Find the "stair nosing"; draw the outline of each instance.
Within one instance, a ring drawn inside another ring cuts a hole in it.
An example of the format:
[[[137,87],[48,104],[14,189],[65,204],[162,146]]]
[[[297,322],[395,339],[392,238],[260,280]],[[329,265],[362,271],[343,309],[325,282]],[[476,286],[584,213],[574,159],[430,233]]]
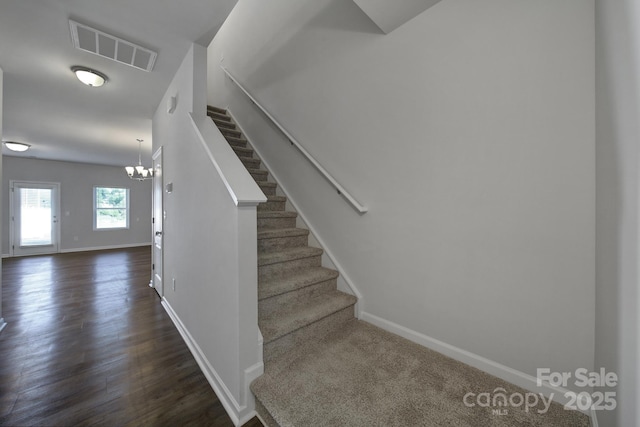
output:
[[[231,129],[222,127],[223,128],[218,128],[221,132],[222,133],[226,132],[229,133],[238,134],[237,136],[233,136],[237,138],[242,136],[242,132],[239,130],[235,129]]]
[[[290,211],[258,211],[257,214],[258,219],[279,218],[297,218],[298,214],[296,212]]]
[[[264,252],[258,254],[258,267],[272,265],[314,257],[323,255],[323,249],[306,246],[308,247],[299,247],[288,249]],[[279,255],[283,259],[276,259]]]
[[[230,116],[226,113],[222,113],[212,110],[208,109],[207,112],[207,116],[208,116],[213,119],[214,117],[219,119],[220,120],[228,122],[232,122],[232,120]],[[227,119],[229,120],[224,120]]]
[[[337,290],[318,296],[305,303],[284,312],[278,312],[265,321],[264,319],[260,322],[265,345],[325,318],[344,309],[354,305],[357,301],[356,297]],[[284,323],[284,327],[276,328],[276,330],[272,335],[267,328],[272,327],[272,325]],[[319,312],[308,312],[310,307],[320,308]],[[301,325],[293,320],[301,318],[302,322]],[[307,316],[303,315],[307,312]]]
[[[258,235],[257,239],[262,240],[278,238],[305,236],[309,236],[309,230],[301,228],[297,228],[281,228],[273,229],[258,231],[257,235]]]
[[[245,143],[249,142],[245,139],[235,137],[226,135],[225,137],[228,141],[230,140],[233,142],[237,142]]]
[[[253,152],[250,148],[236,147],[235,148],[232,144],[231,148],[236,155],[237,156],[241,158],[251,159],[255,158],[253,156]],[[248,151],[251,150],[251,152]],[[261,159],[256,159],[259,160]]]
[[[238,157],[241,161],[243,160],[247,161],[245,160],[256,162],[262,162],[260,161],[262,160],[251,157],[242,156],[238,155]]]
[[[313,286],[317,284],[336,279],[339,277],[339,272],[335,270],[321,267],[314,267],[290,274],[286,276],[288,285],[278,288],[277,284],[283,282],[282,278],[272,278],[259,282],[258,291],[258,300],[263,301]],[[276,290],[272,290],[275,286]]]
[[[222,126],[226,129],[230,129],[234,130],[237,129],[237,125],[234,123],[230,121],[223,120],[219,118],[210,116],[212,119],[216,124],[217,125]],[[233,126],[233,128],[225,127],[227,125]]]
[[[272,182],[264,181],[262,181],[258,183],[259,186],[264,187],[269,187],[273,188],[277,187],[277,184]]]
[[[214,114],[226,117],[231,118],[226,110],[223,112],[217,110],[217,109],[209,108],[208,106],[207,111],[207,113],[210,114]],[[218,109],[220,110],[222,110],[223,109]]]

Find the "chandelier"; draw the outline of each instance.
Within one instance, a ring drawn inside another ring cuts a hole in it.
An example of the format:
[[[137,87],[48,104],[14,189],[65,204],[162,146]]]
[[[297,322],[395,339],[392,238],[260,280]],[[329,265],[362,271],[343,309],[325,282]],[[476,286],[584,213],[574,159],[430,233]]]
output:
[[[126,166],[125,169],[129,177],[133,179],[141,181],[151,179],[153,175],[153,168],[146,169],[142,166],[141,159],[141,144],[143,141],[143,139],[137,139],[139,146],[139,154],[138,165],[134,167],[135,166]]]

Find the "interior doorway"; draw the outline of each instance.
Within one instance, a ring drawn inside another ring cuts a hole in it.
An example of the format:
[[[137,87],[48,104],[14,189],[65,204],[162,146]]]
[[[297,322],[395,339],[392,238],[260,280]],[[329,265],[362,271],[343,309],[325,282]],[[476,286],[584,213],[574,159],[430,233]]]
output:
[[[11,196],[10,203],[11,226],[10,231],[10,252],[12,256],[19,256],[55,253],[59,252],[59,199],[60,183],[17,181],[11,180],[10,185]]]
[[[163,297],[164,293],[163,280],[163,222],[164,218],[163,199],[163,173],[162,146],[154,154],[152,158],[154,171],[153,180],[153,240],[152,263],[152,280],[151,284],[155,289],[159,296]]]

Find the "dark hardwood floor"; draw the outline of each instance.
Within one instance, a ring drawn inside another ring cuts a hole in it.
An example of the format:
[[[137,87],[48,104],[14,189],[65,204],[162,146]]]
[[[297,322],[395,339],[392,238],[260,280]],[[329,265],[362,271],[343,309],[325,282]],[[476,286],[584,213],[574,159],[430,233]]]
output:
[[[8,324],[0,336],[0,426],[234,426],[161,304],[154,290],[149,287],[151,249],[144,247],[131,249],[6,259],[2,261],[3,315]],[[255,417],[244,426],[250,427],[263,426]]]

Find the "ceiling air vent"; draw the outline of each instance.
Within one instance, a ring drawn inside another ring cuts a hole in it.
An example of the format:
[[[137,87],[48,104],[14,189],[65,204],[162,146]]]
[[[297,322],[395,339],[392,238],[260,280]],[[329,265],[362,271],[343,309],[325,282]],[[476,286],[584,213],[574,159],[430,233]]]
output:
[[[74,46],[79,49],[96,54],[103,57],[149,72],[153,69],[157,55],[157,53],[135,44],[71,20],[69,20],[72,41]]]

